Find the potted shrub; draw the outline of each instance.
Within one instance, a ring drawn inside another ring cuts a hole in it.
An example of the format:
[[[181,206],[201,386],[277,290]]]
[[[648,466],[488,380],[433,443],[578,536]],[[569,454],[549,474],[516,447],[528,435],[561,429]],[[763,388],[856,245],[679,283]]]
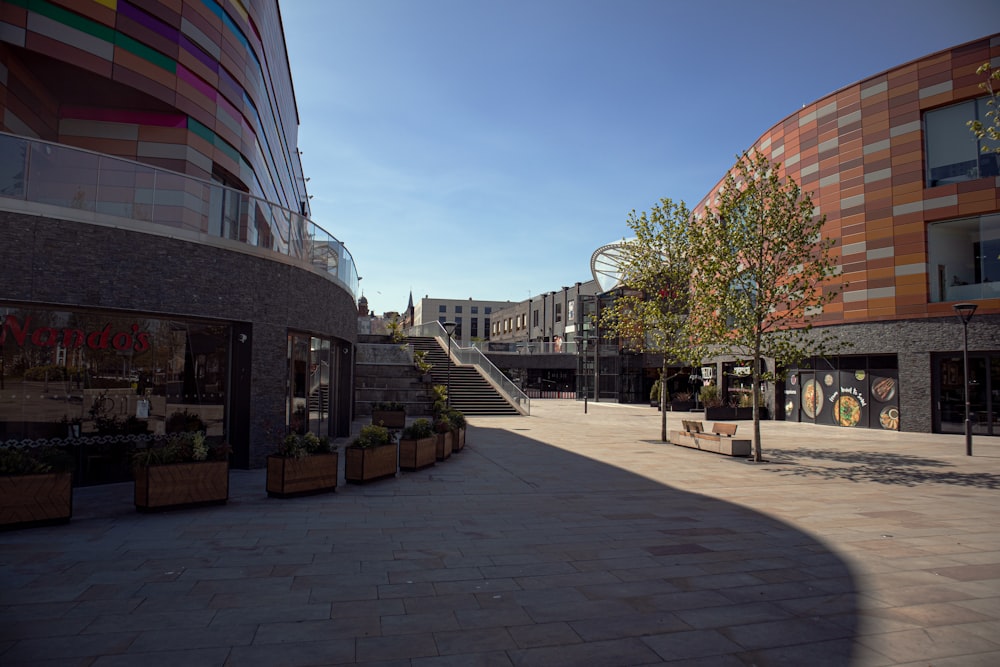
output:
[[[372,424],[383,426],[390,429],[402,429],[405,425],[406,414],[405,413],[405,407],[402,403],[394,402],[375,402],[372,407]]]
[[[156,511],[184,507],[227,503],[229,489],[228,458],[230,448],[227,443],[211,443],[202,431],[168,435],[165,441],[137,450],[133,456],[134,492],[134,503],[138,511]]]
[[[410,425],[403,429],[399,444],[399,452],[400,468],[406,470],[416,470],[434,464],[436,460],[436,447],[437,439],[430,421],[423,418],[416,420]]]
[[[446,411],[449,422],[451,423],[453,440],[452,446],[453,452],[461,451],[465,445],[465,440],[467,423],[463,413],[457,409],[451,408]]]
[[[345,450],[345,479],[349,482],[363,482],[395,475],[398,468],[398,447],[390,430],[383,426],[372,424],[362,427],[359,435]]]
[[[292,433],[287,435],[276,453],[268,456],[266,489],[269,496],[283,498],[336,491],[339,459],[336,451],[332,451],[328,437],[319,437],[312,433],[298,434]]]
[[[426,360],[426,350],[416,350],[414,353],[414,364],[421,374],[421,382],[428,383],[432,382],[432,376],[430,372],[434,365]]]
[[[654,382],[651,388],[649,397],[650,401],[650,407],[655,407],[659,410],[660,405],[661,380],[657,378]]]
[[[690,411],[694,409],[695,405],[692,394],[688,392],[676,392],[672,397],[670,403],[671,411],[677,412]]]
[[[445,460],[451,456],[453,448],[453,441],[452,424],[446,413],[442,413],[435,419],[434,428],[436,435],[436,459],[440,461]]]
[[[16,528],[69,521],[72,514],[72,457],[64,450],[54,447],[29,448],[25,447],[2,447],[0,451],[0,528]]]

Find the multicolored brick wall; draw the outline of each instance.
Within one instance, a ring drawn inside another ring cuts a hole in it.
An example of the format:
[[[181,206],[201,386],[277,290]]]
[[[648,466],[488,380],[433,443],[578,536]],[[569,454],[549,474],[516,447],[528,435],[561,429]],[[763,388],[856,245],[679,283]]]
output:
[[[752,146],[782,164],[782,171],[800,184],[826,216],[825,234],[838,240],[836,248],[848,287],[814,323],[829,324],[953,316],[952,301],[931,302],[929,288],[927,223],[1000,211],[1000,179],[992,176],[932,187],[926,185],[923,116],[926,111],[985,95],[978,85],[985,78],[975,72],[983,62],[1000,60],[1000,34],[925,57],[845,87],[802,108],[768,130]],[[1000,313],[1000,300],[988,299],[978,302],[980,314]],[[713,197],[719,185],[695,209],[701,212]]]
[[[307,199],[297,147],[298,118],[276,0],[247,5],[239,0],[3,0],[0,4],[0,129],[128,158],[204,178],[221,177],[226,183],[297,211]]]

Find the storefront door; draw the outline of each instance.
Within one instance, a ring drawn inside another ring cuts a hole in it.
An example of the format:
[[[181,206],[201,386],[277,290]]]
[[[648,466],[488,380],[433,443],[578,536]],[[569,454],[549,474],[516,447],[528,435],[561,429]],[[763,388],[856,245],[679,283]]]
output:
[[[1000,435],[1000,419],[996,413],[1000,405],[1000,354],[969,354],[969,413],[973,434],[986,435]],[[961,354],[947,354],[938,356],[935,362],[935,400],[937,408],[933,426],[936,432],[961,434],[965,432],[965,394],[963,389],[964,377],[963,358]]]

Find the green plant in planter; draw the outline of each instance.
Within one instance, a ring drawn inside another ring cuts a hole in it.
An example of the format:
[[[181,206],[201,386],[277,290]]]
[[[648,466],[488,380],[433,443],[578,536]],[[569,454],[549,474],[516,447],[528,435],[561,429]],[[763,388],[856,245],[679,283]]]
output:
[[[287,458],[302,459],[315,454],[331,453],[331,448],[329,440],[326,436],[320,437],[313,433],[309,432],[304,434],[290,433],[283,440],[277,452],[278,455]]]
[[[424,418],[419,418],[406,427],[402,431],[401,438],[407,440],[418,440],[430,437],[434,434],[434,430],[430,421]]]
[[[64,449],[56,447],[1,447],[0,452],[0,476],[11,476],[41,474],[55,472],[66,472],[72,469],[73,460],[71,455]]]
[[[426,350],[416,350],[414,353],[414,364],[419,371],[423,374],[428,374],[434,365],[426,360]]]
[[[717,385],[704,385],[701,389],[699,394],[701,401],[705,407],[718,407],[724,404],[723,402],[719,388]]]
[[[446,410],[445,415],[454,428],[465,428],[467,424],[464,414],[460,411],[454,408],[450,408]]]
[[[651,404],[658,404],[660,399],[661,385],[661,381],[658,377],[654,382],[651,388],[649,397]]]
[[[139,467],[147,467],[155,465],[209,461],[226,461],[232,449],[227,442],[213,443],[208,440],[204,432],[199,431],[174,434],[166,439],[166,443],[154,445],[136,451],[133,455],[133,464]]]
[[[436,416],[433,426],[435,433],[447,433],[453,430],[452,422],[448,415],[443,413]]]
[[[448,394],[446,385],[432,385],[430,392],[433,403],[432,410],[434,414],[440,414],[447,410]]]
[[[394,440],[391,432],[387,427],[373,424],[362,426],[358,437],[352,441],[351,446],[364,449],[393,444]]]

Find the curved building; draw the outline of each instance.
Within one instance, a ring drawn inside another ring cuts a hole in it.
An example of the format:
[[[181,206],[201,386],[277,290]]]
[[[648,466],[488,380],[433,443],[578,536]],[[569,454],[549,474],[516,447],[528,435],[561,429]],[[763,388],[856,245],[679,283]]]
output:
[[[191,414],[233,446],[235,466],[258,467],[287,429],[334,436],[349,434],[358,278],[352,257],[342,243],[311,219],[297,141],[298,117],[277,1],[205,0],[113,0],[109,2],[32,2],[0,1],[0,277],[0,443],[22,444],[68,437],[80,444],[83,480],[100,481],[101,471],[84,468],[101,463],[117,438],[169,430],[172,416]]]
[[[771,398],[777,417],[842,426],[959,433],[964,432],[963,355],[964,328],[953,307],[963,301],[978,306],[968,326],[970,400],[974,434],[1000,435],[1000,155],[997,145],[975,140],[965,122],[977,118],[986,122],[987,101],[976,70],[984,61],[1000,65],[1000,34],[935,53],[845,87],[796,111],[770,128],[752,146],[773,159],[811,195],[827,221],[824,233],[837,240],[836,248],[848,287],[814,322],[818,326],[835,328],[839,338],[851,344],[837,357],[813,360],[792,372]],[[724,390],[745,391],[749,368],[738,359],[718,363]]]

